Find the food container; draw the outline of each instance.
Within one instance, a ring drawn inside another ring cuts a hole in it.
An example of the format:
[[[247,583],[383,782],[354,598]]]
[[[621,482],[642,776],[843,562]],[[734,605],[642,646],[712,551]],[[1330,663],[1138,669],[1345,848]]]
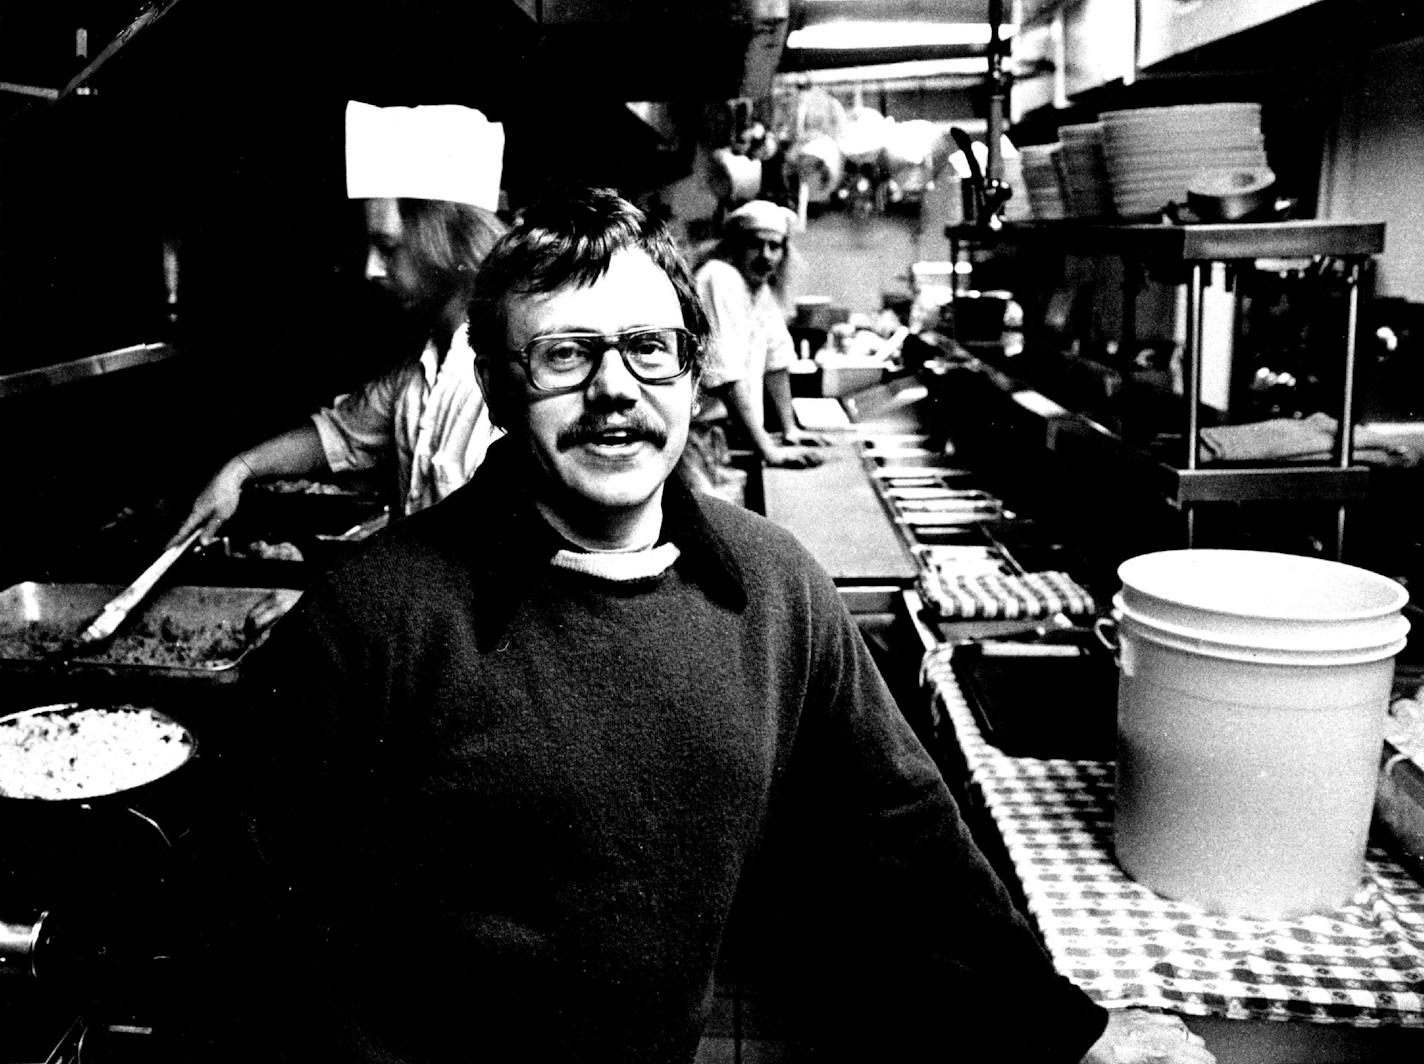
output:
[[[241,667],[253,649],[265,640],[271,626],[299,600],[300,590],[281,588],[174,586],[156,592],[106,644],[61,664],[48,652],[81,630],[123,587],[103,584],[22,582],[0,592],[0,677],[51,679],[61,672],[67,680],[162,682],[206,686],[231,684],[239,678]]]
[[[199,804],[195,788],[198,740],[191,730],[150,705],[74,703],[35,706],[0,718],[0,831],[5,839],[5,861],[0,868],[5,904],[13,908],[48,908],[70,901],[92,904],[124,904],[153,887],[176,841],[189,829]]]
[[[1112,600],[1120,642],[1120,684],[1113,840],[1117,860],[1127,874],[1160,894],[1227,915],[1280,919],[1327,911],[1349,901],[1359,885],[1380,766],[1383,728],[1396,657],[1410,625],[1400,614],[1409,592],[1394,580],[1357,567],[1315,558],[1256,551],[1198,549],[1154,552],[1129,559],[1118,568],[1124,589]]]
[[[350,548],[381,529],[391,517],[390,506],[370,486],[360,483],[314,481],[299,479],[254,480],[244,487],[242,506],[225,528],[219,547],[205,549],[196,560],[201,582],[232,584],[247,581],[273,587],[305,586],[313,569],[322,569],[349,552]]]

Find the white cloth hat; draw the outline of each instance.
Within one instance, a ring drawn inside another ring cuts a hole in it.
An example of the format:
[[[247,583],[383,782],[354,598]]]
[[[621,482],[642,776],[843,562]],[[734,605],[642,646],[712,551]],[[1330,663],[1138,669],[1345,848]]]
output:
[[[505,137],[502,124],[491,122],[478,110],[459,105],[431,105],[412,107],[379,107],[350,100],[345,114],[347,197],[354,199],[379,198],[411,198],[462,202],[494,211],[498,209]]]
[[[779,233],[788,237],[797,218],[795,213],[787,208],[765,200],[753,200],[743,205],[726,216],[725,223],[726,227],[736,227],[753,230],[765,230]]]

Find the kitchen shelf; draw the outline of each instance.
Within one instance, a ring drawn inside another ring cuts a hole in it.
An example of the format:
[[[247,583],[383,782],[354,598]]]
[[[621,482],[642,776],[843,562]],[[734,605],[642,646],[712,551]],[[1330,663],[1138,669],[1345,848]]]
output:
[[[1145,261],[1186,263],[1247,260],[1262,258],[1301,258],[1321,256],[1362,257],[1378,254],[1384,249],[1385,222],[1303,220],[1275,222],[1173,225],[1156,223],[1106,224],[1075,220],[1042,222],[1013,222],[994,230],[972,225],[949,225],[944,232],[951,242],[1047,247],[1084,255],[1116,255]]]
[[[1335,556],[1343,555],[1346,505],[1367,497],[1370,469],[1352,463],[1353,399],[1361,265],[1384,249],[1385,225],[1381,222],[1303,220],[1280,222],[1176,225],[1164,224],[1106,224],[1068,220],[1048,222],[1007,223],[997,228],[967,225],[946,226],[953,261],[957,261],[961,244],[980,248],[1015,247],[1088,256],[1114,256],[1136,265],[1181,265],[1189,269],[1187,326],[1183,367],[1184,428],[1181,460],[1173,466],[1135,450],[1090,419],[1063,409],[1016,382],[1000,382],[1023,408],[1045,419],[1045,446],[1089,459],[1106,457],[1133,467],[1184,515],[1186,546],[1194,546],[1195,507],[1200,504],[1255,501],[1337,503]],[[1201,468],[1199,447],[1202,364],[1202,304],[1207,271],[1213,263],[1269,259],[1309,259],[1334,257],[1347,263],[1348,294],[1339,424],[1332,462],[1320,466],[1264,464]],[[1123,312],[1123,332],[1126,342],[1135,336],[1134,316],[1129,305]]]
[[[168,359],[178,354],[176,347],[165,343],[145,343],[51,365],[0,375],[0,399],[14,395],[86,379]]]

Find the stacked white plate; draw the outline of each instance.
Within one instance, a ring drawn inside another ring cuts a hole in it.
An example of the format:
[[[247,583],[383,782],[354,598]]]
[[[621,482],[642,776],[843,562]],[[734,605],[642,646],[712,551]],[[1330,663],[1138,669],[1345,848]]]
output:
[[[1064,177],[1066,203],[1069,216],[1081,218],[1110,217],[1114,212],[1103,147],[1103,125],[1099,122],[1060,126],[1059,133],[1062,150],[1060,158]]]
[[[1033,218],[1037,220],[1056,220],[1066,217],[1067,211],[1059,159],[1061,145],[1054,143],[1041,145],[1027,145],[1018,149],[1030,209]]]
[[[1187,188],[1194,176],[1204,170],[1225,168],[1251,170],[1268,166],[1260,123],[1261,108],[1258,103],[1243,102],[1172,106],[1105,112],[1100,116],[1107,173],[1117,214],[1129,219],[1157,216],[1171,203],[1185,203]]]

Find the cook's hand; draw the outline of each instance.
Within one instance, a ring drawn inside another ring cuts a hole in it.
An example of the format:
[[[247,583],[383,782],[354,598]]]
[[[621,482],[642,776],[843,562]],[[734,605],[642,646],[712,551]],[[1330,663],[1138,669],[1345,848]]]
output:
[[[790,446],[808,446],[812,447],[829,446],[833,443],[832,439],[825,435],[798,429],[785,431],[782,436],[784,443]]]
[[[222,526],[231,518],[238,508],[243,485],[251,477],[251,470],[239,459],[233,459],[224,465],[214,476],[196,499],[188,516],[169,544],[171,546],[181,542],[194,528],[202,528],[198,542],[205,546],[213,542]]]
[[[790,446],[778,446],[771,449],[764,457],[764,461],[767,466],[785,468],[809,468],[821,465],[825,456],[812,449]]]
[[[1082,1064],[1214,1064],[1216,1058],[1205,1046],[1202,1038],[1190,1032],[1183,1020],[1175,1015],[1137,1009],[1111,1010],[1106,1029],[1082,1059]]]

